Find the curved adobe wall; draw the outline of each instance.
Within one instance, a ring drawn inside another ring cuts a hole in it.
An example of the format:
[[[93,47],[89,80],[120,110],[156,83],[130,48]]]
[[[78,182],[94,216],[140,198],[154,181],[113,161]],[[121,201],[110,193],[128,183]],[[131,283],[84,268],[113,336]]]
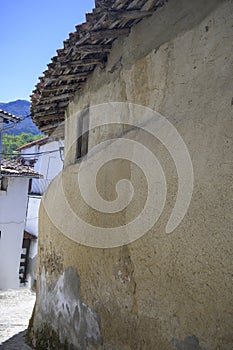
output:
[[[82,107],[110,101],[127,101],[150,107],[165,116],[177,129],[188,147],[194,168],[194,189],[191,203],[185,218],[171,235],[166,235],[165,227],[174,204],[177,188],[177,180],[175,168],[168,154],[158,142],[149,140],[143,133],[133,130],[128,133],[129,138],[136,139],[155,151],[165,170],[168,184],[167,200],[164,211],[156,225],[140,239],[123,247],[104,249],[85,247],[64,236],[56,227],[43,206],[40,211],[39,279],[37,303],[31,333],[35,335],[38,345],[43,337],[65,343],[64,348],[72,348],[71,343],[79,349],[91,349],[95,347],[101,349],[157,349],[161,350],[176,349],[231,349],[233,344],[231,324],[232,317],[231,272],[230,264],[232,250],[229,220],[230,216],[230,200],[229,189],[231,185],[230,160],[232,156],[231,137],[232,119],[232,44],[233,28],[231,22],[233,11],[232,1],[216,2],[173,1],[169,3],[152,17],[141,22],[133,29],[129,38],[116,41],[105,70],[96,70],[81,95],[76,97],[69,107],[66,125],[66,150],[76,137],[77,124],[72,118]],[[117,218],[122,223],[132,214],[137,213],[144,201],[146,186],[138,169],[123,163],[116,163],[113,183],[108,175],[111,167],[104,168],[98,184],[101,193],[110,200],[114,198],[113,185],[122,177],[130,178],[139,192],[136,204]],[[115,224],[112,216],[107,221],[83,205],[74,177],[81,164],[75,164],[75,144],[66,158],[64,171],[62,175],[68,200],[76,212],[91,223],[105,225],[109,223]],[[52,183],[44,197],[45,206],[54,206],[53,215],[62,218],[67,229],[73,232],[80,230],[66,213],[60,175]],[[89,138],[90,145],[96,144],[101,139],[114,135],[116,131],[112,127],[95,133],[91,131]]]

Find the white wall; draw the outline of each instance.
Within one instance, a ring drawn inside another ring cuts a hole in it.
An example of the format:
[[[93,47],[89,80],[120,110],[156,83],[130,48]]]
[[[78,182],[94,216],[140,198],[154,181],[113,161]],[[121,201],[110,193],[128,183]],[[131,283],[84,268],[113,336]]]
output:
[[[28,195],[28,206],[25,230],[31,234],[38,236],[38,222],[39,208],[41,200],[41,196],[46,190],[48,186],[55,176],[61,171],[63,167],[63,163],[61,159],[59,148],[64,146],[64,141],[52,141],[40,146],[39,144],[33,146],[22,150],[20,155],[24,156],[26,153],[25,159],[38,159],[34,166],[34,170],[44,177],[40,179],[32,179],[31,193],[34,193],[38,195]],[[31,240],[29,255],[29,266],[27,275],[28,287],[35,288],[36,272],[37,249],[38,247],[37,240]],[[38,156],[34,153],[43,153]],[[31,156],[27,156],[28,154],[32,154]]]
[[[34,193],[43,194],[54,177],[62,170],[63,164],[60,156],[59,147],[63,147],[64,144],[63,141],[52,141],[38,147],[38,153],[47,152],[51,152],[53,153],[44,154],[38,157],[38,160],[34,166],[34,170],[44,176],[42,179],[32,179],[32,187],[31,191]],[[27,150],[29,151],[29,147]]]
[[[8,186],[7,191],[0,191],[0,228],[1,232],[0,247],[0,289],[3,290],[19,288],[19,268],[25,222],[25,219],[27,207],[27,202],[28,186],[29,180],[26,178],[20,178],[12,177],[8,179]]]
[[[25,159],[29,158],[27,159],[38,158],[34,156],[34,154],[38,152],[38,144],[35,145],[21,150],[20,153],[21,155],[25,155]],[[28,155],[33,154],[33,156],[33,157]]]
[[[27,216],[26,221],[25,230],[31,234],[35,235],[37,238],[38,234],[38,216],[39,208],[41,200],[41,196],[37,196],[29,195],[28,198],[28,205]]]
[[[37,238],[38,234],[38,222],[39,208],[41,200],[41,196],[29,195],[28,198],[28,206],[25,230],[31,234],[35,235]],[[37,258],[37,254],[38,244],[37,239],[32,239],[30,244],[29,257],[29,263],[27,271],[27,282],[28,280],[27,286],[31,288],[35,288],[36,274]]]

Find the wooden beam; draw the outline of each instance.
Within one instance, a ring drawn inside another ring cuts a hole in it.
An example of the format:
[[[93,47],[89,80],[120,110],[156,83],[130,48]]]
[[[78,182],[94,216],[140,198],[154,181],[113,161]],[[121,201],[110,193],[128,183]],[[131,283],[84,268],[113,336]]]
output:
[[[161,6],[163,6],[165,1],[161,0],[163,1],[159,0],[149,0],[142,6],[141,10],[143,11],[147,11],[151,9],[156,6],[156,8],[154,8],[154,11],[157,10],[155,9]]]
[[[34,106],[34,112],[37,112],[45,110],[50,110],[48,109],[53,108],[54,110],[55,106],[57,108],[62,108],[67,106],[68,105],[68,101],[65,101],[56,103],[55,102],[43,104],[40,103],[38,106]]]
[[[128,35],[130,31],[130,28],[121,28],[115,29],[115,28],[113,29],[106,29],[102,30],[94,31],[91,32],[91,40],[96,40],[107,39],[116,38],[122,36]]]
[[[42,93],[50,93],[57,92],[61,91],[66,92],[66,90],[70,90],[74,91],[80,87],[81,87],[85,84],[86,80],[84,81],[80,81],[76,83],[64,84],[52,86],[51,88],[46,88],[42,90]]]
[[[35,115],[36,119],[38,119],[42,116],[51,116],[56,114],[56,115],[60,117],[61,116],[62,116],[66,108],[65,107],[59,108],[61,109],[57,108],[56,109],[56,104],[53,109],[47,110],[35,111],[35,113],[33,109],[34,117]]]
[[[84,72],[78,72],[74,74],[75,73],[69,74],[59,75],[51,74],[51,79],[48,79],[47,77],[47,81],[43,84],[44,89],[50,86],[54,83],[58,83],[64,81],[72,80],[76,80],[76,81],[81,77],[85,78],[91,71],[86,71]]]
[[[73,80],[77,79],[81,77],[86,77],[89,72],[90,71],[83,71],[85,72],[70,73],[72,74],[57,75],[55,74],[50,76],[52,77],[51,81],[58,81],[69,80],[73,79]]]
[[[61,60],[60,62],[56,63],[52,63],[48,64],[48,68],[51,69],[64,68],[64,66],[71,67],[81,66],[86,67],[93,65],[96,65],[103,64],[103,59],[101,58],[78,59],[74,60],[66,58],[65,60]],[[51,75],[51,72],[50,73]],[[47,75],[48,77],[48,74]]]
[[[54,101],[67,100],[68,102],[70,95],[70,93],[64,93],[66,94],[54,95],[50,96],[52,97],[46,96],[48,97],[43,97],[43,94],[42,96],[39,103],[40,104],[42,103],[45,98],[45,100]]]
[[[43,111],[34,113],[34,117],[39,120],[40,120],[41,117],[48,117],[49,120],[51,116],[52,117],[57,116],[57,119],[63,118],[64,116],[65,107],[64,109],[63,107],[62,111],[59,111],[56,109],[51,110],[47,111]]]
[[[49,78],[54,77],[58,77],[63,75],[64,73],[64,69],[65,71],[66,67],[62,67],[57,65],[56,69],[54,70],[46,70],[50,73],[45,77]],[[69,72],[66,74],[70,74]]]
[[[57,114],[51,115],[47,115],[38,117],[38,121],[41,122],[48,121],[61,120],[61,118],[63,122],[64,119],[64,113],[59,115]]]
[[[80,77],[88,77],[86,76],[92,72],[93,71],[88,71],[86,72],[78,73],[70,75],[58,76],[53,76],[53,79],[50,80],[49,84],[45,85],[48,86],[52,85],[51,84],[55,82],[66,81],[66,82],[70,80],[75,80],[76,82],[79,78]]]
[[[78,32],[73,33],[77,36],[76,45],[80,45],[84,43],[89,39],[90,39],[90,33],[88,33],[82,37],[80,39],[80,33]]]
[[[67,65],[69,67],[84,66],[88,66],[102,64],[103,62],[103,60],[99,58],[100,59],[93,58],[89,58],[91,59],[75,60],[74,61],[70,60],[64,61],[60,63],[62,65],[60,66]]]
[[[79,45],[76,42],[76,49],[75,47],[74,52],[87,53],[93,54],[96,53],[103,53],[110,52],[112,47],[112,45],[111,44],[97,45],[93,44]]]
[[[109,19],[115,20],[124,19],[131,20],[142,19],[142,18],[151,16],[154,12],[155,11],[149,11],[131,10],[113,10],[106,12],[106,14]]]

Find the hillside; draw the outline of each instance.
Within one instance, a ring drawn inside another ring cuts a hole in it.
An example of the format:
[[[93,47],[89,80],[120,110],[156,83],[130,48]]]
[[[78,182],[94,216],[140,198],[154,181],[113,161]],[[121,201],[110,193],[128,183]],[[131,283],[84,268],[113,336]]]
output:
[[[4,133],[2,140],[2,151],[4,158],[10,158],[12,154],[14,155],[17,148],[22,146],[33,141],[43,138],[43,134],[33,135],[30,133],[22,133],[19,135],[9,135]]]
[[[9,113],[13,114],[17,116],[24,116],[29,115],[30,111],[30,104],[28,101],[24,100],[17,100],[7,103],[0,103],[0,109],[7,111]],[[24,120],[16,125],[16,127],[6,132],[9,135],[19,135],[22,133],[30,133],[34,135],[40,134],[40,132],[36,125],[32,122],[31,117],[29,117]]]

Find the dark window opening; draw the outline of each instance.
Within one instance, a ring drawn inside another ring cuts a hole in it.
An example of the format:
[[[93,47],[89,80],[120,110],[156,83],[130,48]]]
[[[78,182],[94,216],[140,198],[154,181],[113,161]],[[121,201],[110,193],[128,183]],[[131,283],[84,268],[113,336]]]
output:
[[[32,192],[32,179],[29,179],[28,192],[30,195]]]
[[[78,121],[78,131],[77,150],[77,159],[80,159],[85,156],[88,152],[88,148],[89,130],[89,107],[87,107],[80,113]]]
[[[0,190],[3,191],[7,191],[8,185],[8,178],[6,177],[2,177],[0,180]]]

